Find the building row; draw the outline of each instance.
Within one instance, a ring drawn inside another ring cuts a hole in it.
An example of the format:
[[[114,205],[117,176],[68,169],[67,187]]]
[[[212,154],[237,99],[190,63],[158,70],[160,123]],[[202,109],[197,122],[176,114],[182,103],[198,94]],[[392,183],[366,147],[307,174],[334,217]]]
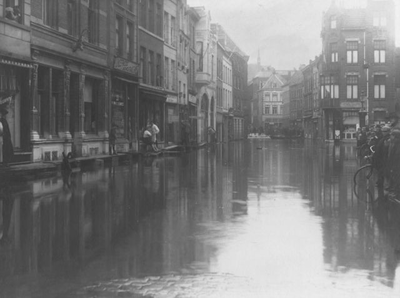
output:
[[[352,140],[356,138],[356,130],[361,126],[386,123],[389,115],[395,112],[400,113],[399,75],[400,63],[399,52],[395,44],[395,5],[393,0],[366,0],[364,5],[350,7],[345,3],[334,1],[324,14],[321,34],[322,42],[322,53],[307,64],[292,72],[286,81],[282,79],[278,71],[274,71],[264,79],[265,83],[257,86],[257,77],[250,82],[249,94],[253,108],[257,105],[258,115],[253,122],[256,127],[260,127],[265,131],[271,130],[288,131],[304,134],[305,137],[326,140]],[[276,87],[271,90],[271,85]]]
[[[159,145],[180,144],[185,136],[193,146],[212,141],[216,132],[218,141],[228,141],[244,137],[245,93],[248,56],[243,53],[220,25],[212,23],[210,11],[203,7],[190,7],[182,0],[0,0],[0,104],[8,109],[7,118],[15,151],[15,161],[52,161],[60,159],[63,153],[73,152],[77,156],[89,156],[108,153],[110,128],[114,127],[117,134],[117,148],[118,152],[136,151],[140,149],[141,131],[149,120],[158,125],[161,131],[158,137]]]

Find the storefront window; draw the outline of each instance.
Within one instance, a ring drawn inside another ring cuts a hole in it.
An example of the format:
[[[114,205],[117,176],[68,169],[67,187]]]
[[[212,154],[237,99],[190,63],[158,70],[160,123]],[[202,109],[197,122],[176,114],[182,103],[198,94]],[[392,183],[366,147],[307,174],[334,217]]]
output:
[[[118,138],[125,138],[125,132],[126,128],[125,123],[125,115],[124,111],[125,111],[126,88],[125,83],[118,80],[113,80],[113,92],[111,106],[111,126],[116,126],[116,132]]]
[[[97,133],[98,119],[97,113],[98,107],[98,97],[99,83],[95,80],[90,78],[86,78],[85,82],[84,101],[84,112],[85,116],[84,125],[84,130],[86,133],[90,133],[94,134]]]

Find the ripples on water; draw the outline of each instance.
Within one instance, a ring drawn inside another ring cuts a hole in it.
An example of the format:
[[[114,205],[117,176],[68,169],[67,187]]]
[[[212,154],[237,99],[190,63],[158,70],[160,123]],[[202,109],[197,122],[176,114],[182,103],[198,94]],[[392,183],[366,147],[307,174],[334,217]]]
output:
[[[398,231],[400,216],[397,205],[388,204],[370,209],[353,195],[352,174],[359,167],[353,144],[337,147],[310,143],[267,140],[225,144],[180,156],[145,159],[139,162],[74,174],[67,186],[60,176],[18,184],[4,183],[1,191],[0,268],[0,297],[92,297],[101,293],[116,297],[124,291],[162,297],[173,297],[173,293],[188,297],[322,297],[346,297],[399,297],[398,262],[400,243]],[[365,182],[359,189],[359,194],[364,196],[369,185]],[[140,279],[154,277],[146,286],[140,285]]]

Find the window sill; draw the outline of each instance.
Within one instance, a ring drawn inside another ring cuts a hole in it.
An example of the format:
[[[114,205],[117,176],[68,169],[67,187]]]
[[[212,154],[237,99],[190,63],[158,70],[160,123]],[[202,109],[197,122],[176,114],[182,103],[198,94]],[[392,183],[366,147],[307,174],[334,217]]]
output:
[[[30,27],[27,26],[21,23],[14,21],[8,19],[4,17],[1,17],[0,20],[0,22],[2,22],[10,25],[21,29],[27,31],[31,31]]]

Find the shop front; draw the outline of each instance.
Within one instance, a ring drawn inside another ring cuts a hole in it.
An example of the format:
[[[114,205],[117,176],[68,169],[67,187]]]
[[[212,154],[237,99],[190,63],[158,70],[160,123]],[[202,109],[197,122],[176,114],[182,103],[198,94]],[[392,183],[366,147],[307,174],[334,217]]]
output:
[[[118,152],[138,151],[138,145],[140,127],[139,126],[139,119],[138,80],[138,64],[120,57],[116,57],[114,61],[112,76],[110,122],[110,129],[114,126],[117,138],[116,143],[116,148]]]
[[[169,144],[178,144],[181,142],[180,133],[180,123],[178,99],[176,95],[167,95],[166,102],[166,125],[165,138],[165,142]]]
[[[150,121],[157,125],[160,131],[157,137],[158,145],[162,148],[164,145],[166,130],[165,116],[166,106],[166,101],[167,95],[164,90],[160,88],[156,88],[149,86],[142,86],[142,84],[139,88],[139,107],[140,111],[139,116],[139,129],[142,130],[147,124]]]
[[[10,162],[30,161],[32,154],[30,144],[30,86],[30,74],[33,67],[31,63],[27,61],[15,59],[3,56],[0,56],[0,107],[8,112],[5,118],[9,126],[11,136],[11,140],[14,150],[14,157]]]
[[[32,128],[31,137],[33,148],[33,161],[53,161],[62,159],[62,153],[68,154],[70,152],[75,156],[92,156],[108,153],[108,121],[109,73],[103,69],[75,61],[65,59],[41,52],[40,55],[36,55],[32,78]]]

